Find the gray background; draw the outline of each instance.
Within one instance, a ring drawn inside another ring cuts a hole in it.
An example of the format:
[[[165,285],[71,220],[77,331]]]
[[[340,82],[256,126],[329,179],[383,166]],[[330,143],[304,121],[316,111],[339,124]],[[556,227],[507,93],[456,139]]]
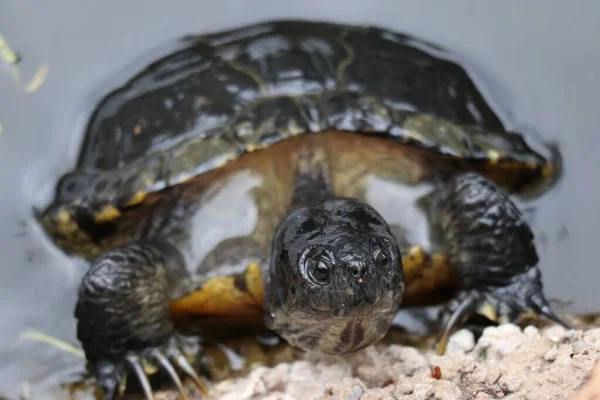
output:
[[[600,3],[591,1],[505,1],[492,3],[477,1],[340,1],[327,0],[263,1],[134,1],[106,0],[99,2],[75,0],[34,1],[0,0],[0,34],[25,57],[19,69],[26,80],[41,63],[49,63],[49,77],[39,91],[31,94],[19,94],[7,70],[0,64],[0,122],[5,129],[0,136],[0,318],[0,394],[14,396],[28,380],[35,391],[70,373],[81,370],[83,361],[46,345],[17,340],[20,330],[34,328],[76,343],[72,314],[76,287],[85,267],[70,262],[44,238],[31,216],[33,206],[43,206],[50,199],[56,179],[74,164],[86,118],[98,99],[157,54],[150,51],[189,33],[206,32],[273,18],[307,18],[362,24],[374,24],[414,34],[449,48],[470,63],[473,75],[510,128],[532,127],[547,139],[559,141],[565,160],[566,174],[558,187],[536,205],[536,229],[539,233],[542,264],[548,296],[571,303],[567,308],[578,311],[597,311],[599,307],[597,291],[599,242],[596,229],[598,225],[600,141],[597,131],[600,121],[597,96],[600,92],[600,53],[598,19]]]

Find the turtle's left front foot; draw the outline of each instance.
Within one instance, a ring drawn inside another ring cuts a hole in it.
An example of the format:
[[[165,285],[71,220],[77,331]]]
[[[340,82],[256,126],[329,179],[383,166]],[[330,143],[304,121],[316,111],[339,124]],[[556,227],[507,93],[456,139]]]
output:
[[[430,222],[433,240],[448,257],[452,269],[460,287],[460,294],[450,305],[451,310],[445,323],[438,349],[438,353],[444,353],[448,339],[453,329],[459,325],[472,313],[478,313],[498,322],[514,321],[524,314],[533,314],[545,317],[566,326],[551,309],[544,295],[533,232],[514,203],[493,183],[475,173],[465,173],[454,177],[435,192],[424,199],[423,204]]]

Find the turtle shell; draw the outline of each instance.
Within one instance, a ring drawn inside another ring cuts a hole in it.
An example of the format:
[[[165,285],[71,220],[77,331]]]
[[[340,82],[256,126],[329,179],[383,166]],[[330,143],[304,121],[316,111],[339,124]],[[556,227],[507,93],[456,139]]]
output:
[[[184,182],[195,176],[218,168],[242,155],[294,136],[332,130],[352,132],[386,138],[446,157],[485,165],[504,166],[511,170],[511,188],[516,190],[537,180],[545,181],[556,172],[556,161],[548,147],[530,145],[530,138],[506,131],[499,119],[487,104],[466,71],[443,49],[408,36],[379,28],[298,21],[281,21],[258,24],[214,34],[185,37],[176,50],[151,64],[121,87],[108,94],[97,106],[89,122],[77,166],[59,181],[54,202],[40,215],[46,229],[64,249],[69,241],[87,242],[106,224],[119,218],[124,209],[142,204],[147,195]]]

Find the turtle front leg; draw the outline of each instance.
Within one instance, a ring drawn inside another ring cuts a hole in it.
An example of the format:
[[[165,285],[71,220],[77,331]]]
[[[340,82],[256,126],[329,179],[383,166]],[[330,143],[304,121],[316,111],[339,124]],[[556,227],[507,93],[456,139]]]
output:
[[[551,309],[545,297],[538,264],[539,260],[532,231],[515,204],[494,183],[475,173],[464,173],[453,177],[434,192],[423,199],[422,203],[430,223],[433,241],[439,247],[439,251],[447,256],[449,264],[460,290],[459,295],[450,305],[451,311],[444,325],[438,351],[444,353],[450,332],[471,313],[479,313],[498,322],[514,321],[520,316],[527,313],[543,316],[564,325]]]
[[[124,389],[127,372],[133,372],[137,377],[148,399],[153,399],[152,390],[146,374],[148,367],[152,369],[161,368],[170,376],[181,392],[182,398],[186,398],[180,379],[173,364],[193,379],[202,391],[206,391],[205,386],[192,367],[184,354],[169,314],[171,300],[188,291],[190,283],[182,256],[175,248],[166,242],[158,241],[136,242],[109,250],[92,261],[90,268],[81,283],[75,313],[77,321],[77,335],[83,347],[88,363],[88,368],[95,377],[106,399],[113,399],[119,396]]]

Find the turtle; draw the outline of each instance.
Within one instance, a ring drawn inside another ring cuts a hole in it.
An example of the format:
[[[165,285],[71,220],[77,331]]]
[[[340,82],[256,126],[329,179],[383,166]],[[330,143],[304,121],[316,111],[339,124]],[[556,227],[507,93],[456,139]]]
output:
[[[206,391],[206,380],[192,365],[183,332],[187,329],[197,336],[266,329],[299,349],[341,355],[360,350],[384,338],[402,306],[438,304],[445,305],[438,350],[443,353],[449,335],[468,315],[480,313],[497,322],[512,321],[527,313],[563,324],[545,297],[534,233],[517,202],[547,192],[561,174],[560,154],[554,145],[505,128],[462,65],[445,49],[412,36],[379,27],[304,20],[276,20],[181,38],[175,49],[144,66],[123,85],[105,94],[90,116],[76,167],[59,178],[54,200],[37,214],[50,239],[66,254],[88,261],[89,268],[81,282],[75,307],[78,338],[84,350],[88,369],[108,400],[121,395],[126,374],[135,373],[148,399],[154,395],[147,374],[161,368],[185,397],[179,374],[183,372]]]

